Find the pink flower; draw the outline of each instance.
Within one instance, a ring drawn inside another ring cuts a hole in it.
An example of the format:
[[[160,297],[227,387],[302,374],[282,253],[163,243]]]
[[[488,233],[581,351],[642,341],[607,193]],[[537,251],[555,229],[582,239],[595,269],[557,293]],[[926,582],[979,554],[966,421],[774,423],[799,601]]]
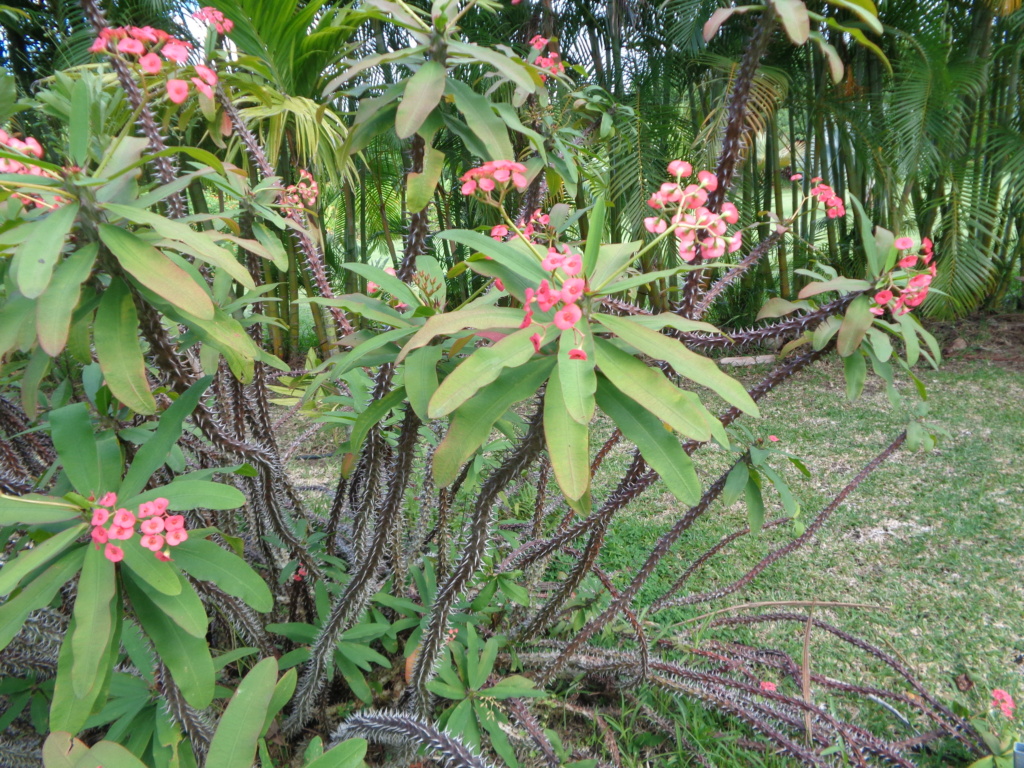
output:
[[[1011,718],[1015,709],[1015,703],[1012,697],[1007,691],[1000,689],[993,689],[992,694],[993,698],[991,707],[995,709],[999,709],[1006,718]]]
[[[907,237],[903,237],[896,239],[894,245],[897,250],[905,250],[909,249],[913,246],[913,242],[911,238]]]
[[[554,325],[561,330],[566,330],[573,327],[582,316],[582,312],[577,304],[570,304],[557,311],[554,317]]]
[[[184,44],[179,41],[171,41],[164,45],[161,51],[162,55],[169,61],[179,64],[183,64],[188,59],[188,49]]]
[[[535,333],[529,338],[536,352],[540,352],[542,337],[539,333]]]
[[[658,234],[665,232],[667,224],[664,220],[658,217],[646,217],[644,220],[644,225],[648,232]]]
[[[108,537],[112,540],[127,540],[131,538],[134,533],[134,527],[124,527],[113,525],[108,529]]]
[[[780,439],[777,436],[773,435],[769,435],[767,439],[771,442],[779,442]]]
[[[121,508],[116,511],[113,517],[114,525],[121,527],[133,527],[136,521],[135,515],[127,509]]]
[[[933,244],[930,238],[923,238],[921,243],[923,251],[927,254],[931,254],[933,250]]]
[[[561,299],[564,304],[574,304],[582,294],[585,286],[585,281],[580,278],[568,278],[564,283],[560,295]]]
[[[148,53],[140,58],[139,63],[142,70],[147,74],[157,74],[161,71],[162,63],[158,55],[154,53]]]
[[[117,49],[119,52],[133,55],[140,55],[145,52],[145,48],[141,42],[133,38],[125,37],[118,42]]]
[[[112,492],[108,492],[100,499],[99,504],[100,506],[109,507],[116,505],[117,501],[117,495]]]
[[[176,529],[172,530],[168,530],[165,535],[167,544],[170,546],[176,546],[188,539],[188,534],[186,530],[182,529]]]
[[[769,692],[777,692],[777,686],[775,683],[768,681],[761,681],[759,686],[762,691]]]
[[[91,520],[91,524],[94,526],[102,526],[109,520],[109,511],[105,509],[95,508]]]
[[[461,194],[466,196],[471,195],[476,191],[477,186],[477,182],[472,180],[468,180],[470,181],[465,181],[461,189]]]
[[[169,100],[176,104],[181,104],[188,98],[188,82],[178,79],[168,79],[166,87]]]
[[[98,544],[106,544],[109,539],[108,531],[100,526],[97,526],[92,529],[91,536],[94,543]]]
[[[739,211],[733,203],[727,201],[722,203],[721,208],[721,214],[722,220],[729,224],[734,224],[738,222],[739,218]]]
[[[562,269],[565,274],[569,276],[576,276],[582,269],[582,259],[579,253],[570,253],[562,265]]]
[[[104,556],[113,563],[119,562],[124,558],[124,550],[114,544],[107,543],[104,552]]]
[[[209,85],[201,79],[197,77],[192,77],[191,79],[197,90],[209,99],[213,99],[213,91],[210,85]]]
[[[886,289],[875,293],[874,299],[877,304],[881,306],[886,306],[893,298],[893,291]]]
[[[89,52],[94,53],[100,53],[106,51],[107,41],[102,37],[97,37],[92,44],[88,50]]]
[[[530,41],[531,47],[538,50],[543,50],[549,44],[549,40],[539,35],[535,35]]]
[[[803,175],[799,173],[798,173],[791,175],[790,180],[794,182],[799,181],[803,179]]]
[[[162,548],[164,541],[164,537],[157,534],[152,534],[141,537],[140,542],[141,546],[154,552]]]
[[[906,269],[913,268],[917,261],[917,255],[912,254],[905,257],[897,262],[899,267]]]
[[[185,528],[185,521],[183,515],[172,515],[174,516],[169,516],[164,519],[164,526],[167,531],[180,530]]]
[[[491,238],[499,241],[508,235],[509,231],[507,226],[503,224],[500,224],[493,227],[490,232],[490,236]]]
[[[549,248],[548,254],[542,261],[541,267],[546,271],[554,271],[557,267],[561,266],[565,260],[565,256],[561,254],[554,248]]]
[[[211,69],[202,65],[196,65],[194,69],[201,79],[210,85],[216,85],[218,81],[218,75]]]
[[[379,287],[376,283],[372,281],[368,281],[366,290],[367,294],[373,294],[379,291]]]
[[[910,288],[921,288],[929,286],[932,280],[932,276],[929,274],[919,274],[912,278],[911,279],[908,284]]]
[[[678,178],[689,177],[692,173],[692,167],[690,163],[680,160],[673,160],[668,165],[667,169],[669,174]]]
[[[158,534],[164,531],[164,520],[160,517],[152,517],[143,521],[140,526],[142,533],[149,535]]]
[[[700,171],[698,174],[698,178],[701,185],[708,191],[715,191],[718,186],[718,179],[714,174],[708,171]]]
[[[588,359],[585,351],[581,349],[574,349],[569,351],[568,355],[569,359],[586,361]]]
[[[392,276],[396,276],[396,272],[395,268],[391,266],[386,266],[388,267],[384,267],[383,271],[387,274],[391,275]]]

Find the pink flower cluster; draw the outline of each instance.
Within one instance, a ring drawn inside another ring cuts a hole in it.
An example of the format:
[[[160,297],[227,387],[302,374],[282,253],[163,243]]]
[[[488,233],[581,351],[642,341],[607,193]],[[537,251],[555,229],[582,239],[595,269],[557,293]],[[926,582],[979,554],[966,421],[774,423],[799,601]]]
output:
[[[188,539],[184,517],[180,515],[166,515],[169,500],[162,498],[140,504],[137,515],[125,508],[112,509],[117,506],[117,495],[111,492],[104,495],[99,501],[99,506],[93,509],[91,523],[93,527],[91,537],[96,546],[104,545],[104,557],[113,562],[120,562],[124,556],[124,550],[112,541],[130,540],[135,535],[135,524],[139,524],[141,536],[139,542],[141,546],[152,551],[159,561],[171,561],[169,547],[174,547]]]
[[[1007,691],[1000,689],[994,689],[992,692],[992,708],[1000,710],[1003,715],[1008,718],[1012,718],[1015,708],[1015,703],[1012,697]]]
[[[675,205],[675,212],[668,221],[659,216],[644,218],[645,229],[654,234],[661,234],[671,227],[677,239],[680,258],[689,263],[696,258],[698,244],[701,250],[701,256],[706,259],[722,257],[726,252],[733,253],[742,245],[742,233],[738,231],[727,237],[727,226],[739,222],[739,212],[731,202],[723,202],[720,213],[714,213],[705,207],[709,193],[718,188],[718,177],[707,171],[699,171],[697,175],[698,183],[683,185],[682,179],[690,177],[693,172],[691,164],[681,160],[673,160],[668,167],[669,174],[675,178],[675,182],[665,182],[647,203],[657,210],[663,210]]]
[[[16,138],[0,128],[0,145],[10,150],[39,159],[43,158],[43,149],[38,141],[33,137],[28,137],[23,140]],[[29,176],[55,178],[54,174],[49,171],[31,163],[24,163],[14,159],[0,158],[0,173],[20,174]],[[14,193],[16,197],[21,200],[26,206],[55,207],[65,201],[58,196],[54,198],[53,206],[48,204],[40,197],[18,193]]]
[[[826,206],[826,214],[828,218],[833,219],[845,216],[846,212],[845,206],[843,201],[829,185],[822,183],[821,177],[816,177],[810,181],[819,183],[810,190],[810,195],[821,201]]]
[[[139,57],[138,64],[145,74],[156,75],[161,72],[163,65],[160,56],[172,63],[182,66],[187,60],[191,44],[172,37],[165,31],[148,27],[103,28],[89,50],[94,53],[116,53]],[[219,80],[215,71],[203,65],[196,65],[194,69],[196,74],[190,79],[196,90],[212,100],[214,95],[213,88]],[[172,78],[166,82],[166,94],[172,103],[181,104],[188,98],[190,85],[188,80]],[[229,30],[230,21],[223,21],[222,26]]]
[[[461,178],[462,184],[461,193],[467,196],[480,192],[485,193],[489,199],[491,193],[497,189],[501,191],[507,189],[506,185],[510,182],[520,191],[524,190],[528,184],[525,174],[526,166],[520,163],[505,160],[487,161],[478,168],[469,169]]]
[[[877,316],[883,315],[887,307],[896,315],[903,315],[921,304],[926,298],[931,283],[937,272],[936,266],[933,261],[933,245],[930,239],[924,238],[917,253],[909,253],[898,260],[897,266],[909,272],[913,271],[905,287],[901,289],[894,284],[891,279],[888,287],[876,292],[874,299],[877,306],[871,308],[871,312]],[[913,246],[913,241],[907,236],[896,239],[894,245],[898,251],[909,251]]]
[[[214,26],[218,34],[226,34],[231,32],[234,26],[234,22],[226,18],[223,13],[211,7],[203,7],[192,16],[197,20],[208,24]]]
[[[296,207],[304,205],[309,208],[314,208],[319,192],[318,185],[309,171],[300,168],[299,173],[300,181],[285,188],[283,199],[284,204]]]
[[[543,279],[537,289],[527,288],[525,292],[524,320],[519,328],[528,328],[533,322],[533,310],[531,305],[536,302],[541,313],[549,311],[557,305],[562,305],[554,314],[553,324],[560,330],[567,330],[574,327],[582,316],[582,311],[577,303],[586,288],[585,279],[576,276],[582,271],[582,256],[564,244],[561,249],[550,247],[547,254],[542,261],[542,268],[552,273],[551,280]],[[586,360],[586,354],[581,348],[570,351],[569,358]],[[539,352],[543,334],[537,333],[530,337],[535,349]],[[560,278],[560,288],[556,288],[552,282]]]
[[[775,683],[768,681],[761,681],[759,686],[762,691],[769,692],[777,692],[777,686]]]
[[[557,52],[552,52],[546,56],[543,55],[543,50],[549,45],[549,40],[539,35],[535,35],[530,42],[531,47],[538,52],[536,57],[533,62],[535,66],[545,70],[551,74],[556,76],[565,72],[565,66]],[[540,76],[542,81],[547,80],[547,75],[542,73]]]

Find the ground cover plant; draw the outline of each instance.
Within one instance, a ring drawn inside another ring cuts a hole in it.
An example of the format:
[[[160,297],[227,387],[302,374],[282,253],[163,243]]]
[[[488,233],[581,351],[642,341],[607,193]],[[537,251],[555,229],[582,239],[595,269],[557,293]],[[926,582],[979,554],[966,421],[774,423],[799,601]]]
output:
[[[428,8],[381,0],[343,7],[219,3],[194,14],[206,37],[194,42],[150,26],[113,26],[95,0],[81,2],[97,64],[59,72],[5,114],[0,245],[7,255],[0,332],[8,386],[0,402],[0,522],[8,536],[0,572],[5,754],[7,764],[59,766],[358,766],[361,762],[593,766],[622,760],[605,708],[623,700],[662,737],[677,738],[684,759],[709,765],[709,750],[682,737],[674,706],[744,728],[743,746],[770,761],[907,765],[938,741],[960,760],[1005,765],[1015,735],[1013,695],[998,687],[975,710],[936,694],[902,658],[822,612],[846,601],[763,600],[763,610],[707,614],[698,634],[667,631],[695,606],[714,606],[809,544],[880,466],[903,449],[934,449],[938,432],[917,366],[938,366],[941,346],[914,315],[930,295],[941,255],[931,241],[873,226],[860,199],[791,170],[795,205],[763,220],[731,195],[754,143],[758,67],[770,43],[817,46],[839,80],[843,61],[821,31],[828,25],[874,46],[832,16],[791,0],[710,13],[703,36],[748,21],[750,38],[725,98],[719,158],[705,170],[679,157],[657,171],[644,210],[626,214],[608,196],[616,174],[587,161],[586,134],[605,133],[601,89],[579,89],[551,38],[537,33],[518,47],[481,45],[469,22],[507,12],[498,2],[439,0]],[[887,410],[878,442],[829,496],[803,507],[790,486],[807,469],[781,419],[770,434],[760,419],[767,398],[832,358],[847,401],[869,392]],[[390,266],[350,260],[332,282],[317,205],[325,185],[293,160],[328,154],[334,174],[354,175],[356,158],[382,137],[402,144],[410,159],[402,185],[405,237]],[[752,329],[709,323],[726,293],[763,267],[805,219],[850,220],[861,267],[851,275],[808,261],[797,293],[765,302]],[[325,424],[333,428],[341,461],[327,506],[310,505],[286,469],[297,444]],[[669,524],[635,548],[623,528],[630,506],[662,488],[672,498]],[[778,361],[746,382],[727,374],[714,357],[777,343]],[[325,348],[284,362],[280,332],[297,333],[298,305],[309,305]],[[701,582],[700,567],[756,540],[771,546],[727,581]],[[690,530],[742,501],[746,516],[720,544],[698,548]],[[811,633],[845,649],[851,665],[835,678],[810,665]],[[303,54],[283,69],[264,44],[291,29]],[[344,42],[353,55],[304,80],[303,63]],[[300,410],[317,421],[291,444],[282,442],[278,423]],[[803,634],[802,654],[776,647],[764,632],[790,627]],[[873,5],[834,2],[870,30],[882,32]],[[277,79],[314,95],[279,104],[264,89]],[[602,724],[603,747],[562,721],[581,716]],[[340,99],[352,108],[350,123],[325,116]],[[603,566],[619,552],[630,561],[612,575]]]

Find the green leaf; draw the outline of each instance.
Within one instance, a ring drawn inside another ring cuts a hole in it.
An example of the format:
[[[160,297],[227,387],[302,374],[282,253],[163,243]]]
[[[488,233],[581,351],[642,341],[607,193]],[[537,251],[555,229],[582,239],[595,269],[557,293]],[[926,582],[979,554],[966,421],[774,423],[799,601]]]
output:
[[[427,682],[426,687],[429,691],[449,700],[460,701],[466,698],[467,692],[465,688],[461,686],[457,686],[435,679]]]
[[[297,673],[294,668],[288,670],[277,683],[270,699],[260,734],[265,735],[272,724],[274,719],[289,701],[294,693],[297,682]]]
[[[468,328],[475,330],[485,330],[501,328],[518,328],[523,319],[523,311],[519,309],[496,307],[489,307],[438,314],[428,318],[424,325],[405,345],[396,362],[401,362],[412,350],[425,346],[438,335],[450,335]]]
[[[837,351],[843,357],[847,357],[854,353],[860,345],[868,328],[873,324],[875,317],[870,311],[871,301],[867,295],[860,295],[852,301],[848,308],[838,332]]]
[[[146,594],[129,579],[124,580],[141,625],[152,641],[161,659],[167,666],[187,702],[198,709],[204,709],[212,702],[215,684],[215,673],[213,663],[205,637],[198,638],[183,630],[152,602]],[[257,724],[263,723],[261,718]]]
[[[562,363],[561,358],[551,376],[544,399],[544,433],[552,468],[559,486],[567,498],[574,500],[581,498],[588,489],[590,480],[589,455],[589,427],[587,423],[580,423],[571,417],[566,406],[560,381]],[[565,360],[569,365],[579,361]]]
[[[740,461],[731,469],[727,477],[722,496],[722,502],[726,508],[731,507],[744,491],[749,478],[749,471],[745,461]]]
[[[90,242],[73,253],[57,266],[49,286],[36,302],[36,325],[39,344],[50,357],[56,357],[64,348],[67,342],[72,315],[79,302],[82,283],[86,281],[90,275],[98,253],[98,245]]]
[[[599,245],[599,255],[593,270],[588,278],[588,282],[593,293],[599,292],[610,281],[620,274],[633,259],[643,242],[638,240],[625,243],[605,244]]]
[[[180,249],[197,258],[223,270],[247,289],[252,290],[256,287],[253,279],[245,266],[238,261],[234,254],[214,242],[210,232],[193,230],[188,224],[172,220],[151,211],[135,206],[108,203],[104,207],[109,211],[133,223],[152,227],[155,232],[166,239],[179,243],[185,247]]]
[[[175,511],[186,511],[195,509],[226,510],[239,508],[245,504],[245,495],[235,487],[224,483],[202,480],[177,479],[168,484],[129,499],[132,505],[164,496],[169,502],[169,509]]]
[[[300,297],[296,303],[314,303],[323,306],[343,308],[362,317],[399,328],[405,328],[410,326],[410,322],[396,310],[379,300],[362,294],[347,294],[334,299],[327,299],[320,297]]]
[[[844,358],[844,370],[846,382],[846,394],[848,399],[852,402],[858,399],[863,390],[866,379],[867,369],[866,362],[863,354],[855,353]]]
[[[75,768],[79,759],[88,753],[89,749],[85,744],[77,739],[73,738],[72,734],[62,731],[53,731],[47,737],[42,748],[42,756],[44,768]]]
[[[486,256],[512,271],[524,279],[528,285],[537,286],[542,280],[551,276],[541,268],[540,261],[535,254],[531,253],[525,244],[518,240],[507,242],[498,241],[480,232],[461,229],[453,229],[440,232],[436,237],[458,243]],[[518,321],[513,327],[518,327]],[[518,319],[522,321],[522,314]]]
[[[346,740],[331,749],[318,758],[307,764],[304,768],[361,768],[364,764],[363,760],[367,750],[367,740],[355,738]]]
[[[71,526],[35,545],[30,549],[23,550],[15,559],[7,561],[0,570],[0,596],[7,595],[18,586],[22,579],[34,570],[41,567],[60,554],[87,530],[88,526],[84,523]]]
[[[99,229],[100,238],[117,258],[123,268],[144,286],[174,306],[199,319],[209,321],[214,319],[214,306],[205,289],[194,281],[188,273],[154,247],[134,234],[108,224],[100,224]]]
[[[807,8],[802,0],[772,0],[772,4],[789,39],[796,45],[802,45],[807,42],[810,31],[810,20]]]
[[[212,375],[199,380],[178,397],[168,409],[161,414],[156,431],[138,451],[121,485],[119,492],[125,499],[139,494],[152,475],[166,462],[171,450],[181,435],[185,418],[194,410],[203,394],[212,381]]]
[[[585,245],[583,257],[583,272],[585,276],[593,277],[598,262],[607,209],[607,202],[603,195],[597,198],[588,222],[588,238]]]
[[[352,426],[348,442],[345,447],[347,452],[357,453],[370,429],[385,417],[391,410],[395,408],[406,399],[406,391],[404,387],[397,387],[384,397],[373,401],[357,418]]]
[[[751,531],[755,533],[759,532],[763,526],[765,515],[765,508],[761,493],[760,487],[752,473],[745,486],[745,494],[748,511],[748,525]]]
[[[877,8],[871,0],[825,0],[829,4],[847,10],[854,14],[876,34],[880,36],[883,35],[883,28],[881,22],[879,21]]]
[[[510,743],[507,735],[501,727],[501,721],[506,720],[497,708],[482,700],[474,700],[473,702],[476,719],[489,733],[492,747],[508,768],[520,768],[515,752]]]
[[[490,100],[485,96],[475,93],[469,85],[449,78],[446,82],[446,90],[454,99],[456,107],[462,112],[472,134],[476,136],[486,149],[488,154],[487,160],[513,160],[515,156],[508,134],[506,124],[493,110]]]
[[[381,268],[366,264],[355,262],[351,262],[341,265],[348,270],[354,272],[378,284],[380,288],[411,307],[420,306],[421,302],[409,286],[397,277],[386,272]]]
[[[49,412],[49,418],[53,442],[64,466],[64,470],[76,491],[87,497],[91,495],[99,498],[111,488],[102,488],[103,472],[102,463],[87,406],[83,403],[75,403]]]
[[[85,554],[85,546],[79,546],[65,554],[25,586],[20,593],[0,605],[0,651],[5,648],[19,631],[30,613],[34,610],[47,606],[66,583],[71,580],[81,567]]]
[[[239,598],[255,610],[262,612],[268,612],[273,609],[274,602],[272,594],[264,581],[245,560],[225,550],[213,542],[193,536],[174,548],[173,558],[178,567],[195,578],[211,582],[230,595]]]
[[[714,362],[687,349],[683,344],[628,320],[610,315],[599,314],[595,316],[605,328],[617,335],[624,341],[649,356],[669,363],[678,374],[714,391],[727,402],[751,416],[759,417],[759,408],[739,382],[720,371]]]
[[[670,327],[685,332],[702,332],[717,335],[725,335],[722,331],[710,323],[692,320],[675,314],[671,312],[665,312],[655,315],[636,315],[630,317],[630,321],[636,324],[652,330],[660,330],[666,327]]]
[[[32,494],[16,497],[0,493],[0,525],[38,525],[80,519],[83,511],[78,507],[54,497]]]
[[[145,764],[125,747],[117,743],[105,740],[97,743],[91,748],[88,756],[78,762],[74,768],[146,768]]]
[[[476,394],[478,390],[495,381],[505,368],[518,368],[534,357],[535,351],[531,337],[536,332],[531,328],[525,328],[512,333],[491,346],[480,347],[443,380],[429,401],[427,414],[432,418],[442,418],[461,406]]]
[[[596,389],[595,353],[593,336],[588,325],[584,324],[580,330],[583,336],[580,347],[586,355],[586,360],[569,359],[570,352],[577,348],[576,329],[564,329],[560,335],[558,362],[563,400],[569,416],[574,420],[585,425],[589,424],[593,416],[595,405],[594,393]]]
[[[407,82],[396,114],[395,129],[399,139],[410,138],[420,127],[429,114],[437,107],[445,90],[446,76],[446,68],[436,61],[426,61]]]
[[[477,62],[491,65],[501,74],[521,88],[530,93],[535,92],[541,84],[521,59],[508,56],[492,49],[472,44],[453,41],[448,44],[448,53],[458,56],[464,56]]]
[[[864,291],[870,289],[872,284],[867,281],[843,277],[838,277],[825,281],[811,282],[800,291],[798,297],[801,299],[805,299],[815,295],[831,291],[836,291],[842,293],[847,293],[857,291]]]
[[[15,251],[10,264],[10,274],[22,295],[30,299],[34,299],[42,295],[49,284],[67,237],[71,230],[79,209],[78,203],[72,202],[61,206],[34,223],[29,235]]]
[[[546,690],[535,688],[534,681],[519,675],[513,675],[504,678],[493,686],[482,690],[481,694],[500,700],[519,697],[542,697],[546,695]]]
[[[617,389],[632,399],[641,407],[649,411],[684,436],[699,441],[708,441],[711,437],[710,419],[714,419],[692,394],[683,391],[669,381],[661,371],[649,366],[605,340],[598,340],[596,344],[597,360],[602,372]]]
[[[209,748],[207,759],[207,764],[221,768],[251,768],[255,757],[257,744],[276,683],[278,668],[276,658],[266,658],[258,663],[246,676],[239,685],[220,719]]]
[[[148,415],[156,412],[156,404],[148,383],[145,364],[138,337],[139,321],[129,289],[122,281],[114,278],[102,297],[96,316],[94,328],[94,341],[97,357],[106,382],[113,395],[134,411]]]
[[[755,320],[761,320],[767,318],[777,318],[793,312],[799,309],[809,309],[808,302],[791,302],[778,297],[775,297],[770,299],[763,305]]]
[[[183,576],[175,574],[181,587],[177,595],[168,595],[153,588],[144,581],[140,580],[132,582],[145,594],[149,601],[186,632],[195,637],[205,639],[209,623],[203,604],[191,586]],[[147,551],[147,555],[153,554]]]
[[[287,252],[281,242],[280,238],[271,230],[263,224],[259,222],[253,222],[252,227],[254,237],[271,253],[272,262],[279,270],[287,271],[289,267],[289,261]]]
[[[835,316],[831,316],[818,325],[815,329],[812,336],[812,347],[816,350],[823,349],[831,340],[841,327],[841,320]]]
[[[100,673],[100,665],[104,662],[112,631],[110,604],[116,591],[115,569],[114,563],[106,558],[101,550],[87,546],[74,606],[75,630],[71,638],[73,661],[71,676],[73,692],[78,699],[84,698]]]
[[[427,410],[429,401],[438,388],[437,364],[444,350],[439,346],[426,346],[415,350],[405,358],[404,380],[409,402],[417,416],[424,422],[429,420]]]
[[[156,559],[151,551],[143,548],[135,542],[130,542],[130,546],[123,546],[124,556],[122,563],[140,582],[146,584],[153,589],[169,596],[179,595],[183,586],[179,576],[169,563]]]
[[[479,662],[474,672],[469,674],[469,687],[478,691],[485,684],[492,671],[499,650],[503,643],[503,639],[499,636],[489,638],[485,644],[479,658]]]
[[[445,153],[430,146],[424,147],[423,168],[422,172],[412,172],[407,175],[407,208],[410,213],[417,213],[423,210],[429,203],[440,180],[444,165]]]
[[[701,494],[700,484],[690,458],[683,450],[675,436],[667,430],[659,419],[648,411],[636,407],[636,403],[618,390],[610,381],[602,376],[598,379],[597,401],[600,408],[611,417],[626,438],[635,444],[648,464],[659,474],[670,491],[682,502],[691,506],[699,501]]]
[[[515,403],[532,396],[547,377],[555,362],[554,357],[541,357],[513,370],[505,370],[495,382],[480,390],[479,394],[452,414],[448,432],[434,453],[432,468],[436,484],[440,487],[445,487],[454,481],[464,462],[470,458],[489,436],[494,424]]]

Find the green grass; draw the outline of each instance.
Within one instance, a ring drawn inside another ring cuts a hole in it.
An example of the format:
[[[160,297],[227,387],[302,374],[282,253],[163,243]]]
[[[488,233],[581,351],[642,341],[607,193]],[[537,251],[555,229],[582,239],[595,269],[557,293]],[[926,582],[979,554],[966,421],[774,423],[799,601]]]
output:
[[[992,688],[1005,688],[1018,700],[1024,697],[1024,546],[1024,461],[1024,366],[1009,367],[984,360],[954,359],[938,371],[918,371],[929,389],[932,419],[952,434],[929,454],[901,450],[863,483],[836,512],[813,542],[767,570],[745,590],[720,601],[648,615],[658,633],[694,642],[706,636],[779,648],[800,659],[803,627],[794,623],[767,629],[717,629],[701,635],[698,624],[683,622],[716,609],[748,602],[798,600],[871,604],[881,610],[817,608],[814,614],[897,655],[944,702],[958,701],[976,712],[986,709]],[[787,476],[807,521],[903,429],[876,379],[855,404],[846,401],[841,364],[834,358],[807,371],[798,382],[780,388],[762,400],[762,420],[746,423],[759,436],[778,435],[777,447],[801,457],[814,475],[806,480],[781,456],[771,464]],[[614,522],[599,564],[624,584],[683,509],[663,487],[657,486]],[[718,504],[686,534],[643,589],[637,604],[649,606],[694,558],[747,521],[743,500],[726,510]],[[820,631],[811,637],[812,670],[848,681],[865,681],[909,693],[909,687],[879,663]],[[689,582],[687,591],[713,590],[738,578],[771,549],[794,535],[787,525],[773,531],[742,538],[699,571]],[[717,754],[730,743],[713,734],[741,732],[737,725],[691,707],[676,718],[694,741],[711,741]],[[898,739],[914,735],[881,710],[858,711],[859,721]],[[695,456],[708,484],[727,465],[723,451]],[[960,752],[939,750],[918,760],[927,765],[963,765]],[[967,358],[991,348],[993,339],[981,328],[965,352]],[[629,452],[624,448],[608,460],[606,478],[625,468]],[[736,764],[760,764],[763,757],[734,746]],[[641,743],[625,764],[642,765],[652,749]],[[625,735],[639,732],[630,726],[631,710],[627,703],[619,727]],[[961,693],[953,679],[966,672],[975,686]],[[752,383],[767,370],[746,370],[737,375]],[[777,499],[770,501],[768,517],[783,513]],[[792,681],[779,681],[781,691],[798,692]]]

